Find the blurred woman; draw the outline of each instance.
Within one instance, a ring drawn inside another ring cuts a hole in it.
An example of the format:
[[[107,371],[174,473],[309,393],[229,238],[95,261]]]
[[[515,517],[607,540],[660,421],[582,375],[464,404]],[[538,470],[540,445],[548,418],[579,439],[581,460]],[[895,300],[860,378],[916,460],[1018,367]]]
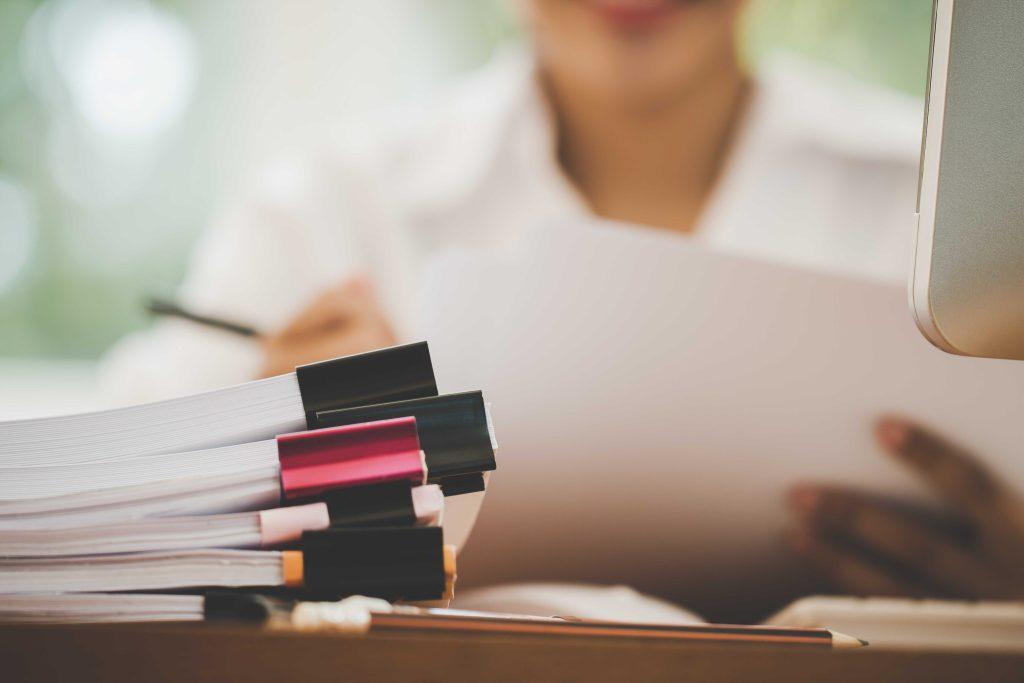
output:
[[[296,364],[389,344],[409,334],[409,306],[422,262],[446,245],[511,245],[527,228],[594,215],[664,229],[721,247],[787,261],[901,279],[909,259],[921,118],[921,103],[805,63],[775,61],[753,76],[740,68],[736,35],[744,0],[531,0],[520,3],[530,39],[529,49],[506,53],[426,106],[350,132],[343,143],[328,143],[309,161],[270,168],[248,197],[229,206],[200,243],[180,295],[183,304],[209,314],[245,321],[267,332],[259,344],[171,320],[127,341],[111,356],[113,383],[123,400],[141,400],[203,389],[292,370]]]
[[[325,145],[310,162],[273,168],[248,197],[232,205],[201,242],[181,293],[181,302],[197,311],[247,322],[266,332],[257,342],[171,320],[125,341],[111,354],[109,375],[124,400],[142,400],[205,389],[292,370],[298,364],[389,345],[410,335],[410,309],[423,263],[438,250],[451,245],[512,246],[527,229],[596,216],[654,227],[722,248],[787,262],[893,279],[905,278],[911,250],[921,108],[916,100],[876,89],[825,69],[793,61],[772,62],[755,74],[744,73],[737,55],[737,27],[743,0],[523,0],[521,7],[530,38],[528,49],[504,55],[427,106],[352,132],[343,145]],[[877,566],[867,576],[856,553],[829,541],[836,494],[805,486],[793,494],[801,525],[797,543],[847,590],[902,586]],[[866,543],[894,528],[912,534],[889,512],[872,510]],[[896,453],[908,443],[891,436],[913,428],[887,425],[882,442]]]

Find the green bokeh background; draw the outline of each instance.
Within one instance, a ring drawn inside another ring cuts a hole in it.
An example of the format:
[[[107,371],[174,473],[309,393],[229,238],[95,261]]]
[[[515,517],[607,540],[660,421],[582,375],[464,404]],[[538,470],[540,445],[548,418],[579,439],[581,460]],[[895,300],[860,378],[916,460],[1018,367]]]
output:
[[[100,264],[105,245],[102,237],[74,234],[81,208],[62,194],[48,173],[43,151],[50,117],[45,105],[34,97],[19,73],[18,51],[23,29],[39,2],[31,0],[0,0],[0,176],[11,177],[31,189],[40,231],[29,263],[12,286],[0,293],[0,356],[95,358],[118,337],[147,323],[138,305],[146,293],[166,290],[180,279],[191,244],[217,201],[215,185],[190,151],[208,139],[209,131],[196,130],[185,134],[167,152],[176,163],[161,164],[152,180],[134,197],[102,215],[116,236],[118,227],[146,224],[152,242],[142,258],[108,268],[87,262],[91,253]],[[753,3],[744,28],[744,51],[753,63],[774,50],[790,50],[840,67],[863,78],[916,95],[923,94],[926,76],[931,0],[760,0]],[[461,70],[483,62],[496,44],[515,35],[507,7],[498,2],[448,0],[442,3],[447,28],[457,45]],[[202,37],[231,27],[198,25],[206,15],[197,9],[202,2],[230,2],[234,0],[176,0],[156,3],[182,17]],[[166,191],[182,198],[172,217],[154,208],[167,202]],[[194,108],[202,109],[203,88],[217,88],[217,80],[206,74]],[[229,66],[213,64],[219,78],[230,77]],[[161,178],[160,167],[178,168],[173,177]],[[0,252],[10,234],[0,224]],[[68,248],[71,237],[77,238],[75,250]],[[185,117],[199,118],[192,110]]]

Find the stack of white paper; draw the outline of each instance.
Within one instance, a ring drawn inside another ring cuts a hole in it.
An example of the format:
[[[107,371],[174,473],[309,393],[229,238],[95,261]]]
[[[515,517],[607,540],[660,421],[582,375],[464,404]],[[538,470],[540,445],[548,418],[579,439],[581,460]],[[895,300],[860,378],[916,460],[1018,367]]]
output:
[[[305,429],[306,417],[295,373],[275,377],[196,395],[106,411],[0,422],[0,467],[14,467],[104,462],[149,455],[201,449],[268,439],[281,434]]]

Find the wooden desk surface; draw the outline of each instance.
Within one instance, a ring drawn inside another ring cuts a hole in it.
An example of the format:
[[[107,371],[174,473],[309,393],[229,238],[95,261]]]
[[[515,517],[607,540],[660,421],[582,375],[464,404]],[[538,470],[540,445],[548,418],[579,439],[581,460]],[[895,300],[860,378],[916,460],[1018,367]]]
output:
[[[376,681],[500,682],[505,681],[697,681],[703,683],[741,681],[778,682],[914,681],[1024,681],[1024,655],[940,652],[927,653],[888,651],[871,647],[849,652],[770,647],[722,646],[627,641],[618,639],[588,640],[562,638],[426,635],[381,635],[354,637],[325,633],[269,632],[237,626],[148,624],[144,625],[0,627],[0,679],[7,681],[231,681]]]

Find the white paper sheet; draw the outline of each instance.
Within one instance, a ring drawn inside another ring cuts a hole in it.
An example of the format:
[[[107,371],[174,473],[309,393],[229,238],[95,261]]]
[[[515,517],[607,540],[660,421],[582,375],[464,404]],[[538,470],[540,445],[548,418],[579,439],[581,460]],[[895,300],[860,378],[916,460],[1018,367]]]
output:
[[[567,580],[625,583],[672,598],[716,617],[716,606],[749,606],[773,591],[783,600],[798,591],[803,578],[784,549],[785,491],[798,481],[834,481],[892,494],[922,495],[923,488],[874,444],[870,428],[875,417],[891,411],[916,418],[973,447],[1015,486],[1024,485],[1020,456],[1024,415],[1024,363],[954,357],[934,349],[918,333],[907,308],[905,287],[813,272],[720,254],[665,233],[610,225],[559,227],[504,256],[472,250],[444,253],[428,270],[421,311],[443,392],[483,387],[502,439],[499,463],[471,543],[460,560],[460,577],[472,584],[494,581]]]

